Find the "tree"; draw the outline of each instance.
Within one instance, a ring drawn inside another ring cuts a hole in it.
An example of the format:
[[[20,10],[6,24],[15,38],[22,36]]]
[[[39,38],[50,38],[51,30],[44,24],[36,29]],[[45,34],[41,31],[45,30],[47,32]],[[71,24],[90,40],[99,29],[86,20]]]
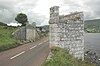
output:
[[[22,13],[21,13],[17,14],[17,16],[15,18],[15,19],[17,22],[22,24],[22,26],[26,26],[27,22],[28,24],[28,19],[26,14]]]

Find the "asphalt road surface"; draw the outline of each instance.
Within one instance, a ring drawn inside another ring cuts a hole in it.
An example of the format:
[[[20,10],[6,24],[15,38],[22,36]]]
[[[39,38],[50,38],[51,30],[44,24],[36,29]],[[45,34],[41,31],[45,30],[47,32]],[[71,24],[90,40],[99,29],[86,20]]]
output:
[[[0,66],[41,66],[41,65],[46,59],[48,55],[50,50],[49,47],[48,38],[46,38],[48,37],[44,38],[35,42],[26,44],[13,49],[8,50],[3,52],[0,52]]]

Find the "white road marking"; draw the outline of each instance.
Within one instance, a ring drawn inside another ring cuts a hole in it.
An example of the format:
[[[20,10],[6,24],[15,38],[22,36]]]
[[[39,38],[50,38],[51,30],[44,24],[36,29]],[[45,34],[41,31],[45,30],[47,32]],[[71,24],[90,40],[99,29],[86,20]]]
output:
[[[48,41],[47,39],[46,41],[42,42],[44,43]]]
[[[47,39],[46,41],[44,41],[40,43],[39,44],[34,46],[28,49],[30,49],[30,50],[44,43],[48,41]]]
[[[47,39],[46,41],[44,41],[41,43],[38,44],[40,45],[48,41]]]
[[[42,43],[39,43],[40,46]]]
[[[13,59],[23,54],[24,53],[26,52],[24,51],[22,51],[22,52],[10,58],[11,59]]]
[[[38,46],[36,45],[30,48],[31,49],[32,49]]]

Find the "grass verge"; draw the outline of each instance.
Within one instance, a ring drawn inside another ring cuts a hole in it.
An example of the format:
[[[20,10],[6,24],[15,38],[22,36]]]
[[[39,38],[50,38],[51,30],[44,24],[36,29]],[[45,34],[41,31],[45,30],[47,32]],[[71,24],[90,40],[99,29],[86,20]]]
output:
[[[13,27],[1,26],[0,27],[0,51],[3,51],[8,49],[13,48],[17,46],[21,45],[20,42],[19,42],[12,37],[12,33],[18,28]]]
[[[42,66],[95,66],[95,65],[86,60],[82,61],[75,58],[70,54],[69,55],[69,51],[66,49],[59,48],[55,48],[51,50],[52,54],[52,55],[51,59],[46,60],[43,64]]]

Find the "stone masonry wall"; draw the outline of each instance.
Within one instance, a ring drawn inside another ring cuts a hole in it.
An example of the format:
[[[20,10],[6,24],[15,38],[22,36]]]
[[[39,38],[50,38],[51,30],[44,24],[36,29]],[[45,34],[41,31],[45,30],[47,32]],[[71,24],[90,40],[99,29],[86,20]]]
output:
[[[23,27],[17,30],[12,34],[16,40],[26,40],[26,29],[27,28]]]
[[[40,36],[36,28],[32,27],[34,26],[27,25],[26,27],[23,27],[15,31],[12,35],[13,35],[15,39],[20,40],[33,41],[34,41],[40,38]]]
[[[69,49],[71,54],[73,54],[76,58],[84,60],[84,24],[83,13],[81,12],[77,12],[67,15],[63,15],[59,16],[59,7],[57,6],[53,6],[55,7],[51,7],[50,10],[50,22],[49,20],[50,26],[50,37],[49,35],[50,43],[50,47],[55,47],[55,46],[63,48],[65,48]]]

